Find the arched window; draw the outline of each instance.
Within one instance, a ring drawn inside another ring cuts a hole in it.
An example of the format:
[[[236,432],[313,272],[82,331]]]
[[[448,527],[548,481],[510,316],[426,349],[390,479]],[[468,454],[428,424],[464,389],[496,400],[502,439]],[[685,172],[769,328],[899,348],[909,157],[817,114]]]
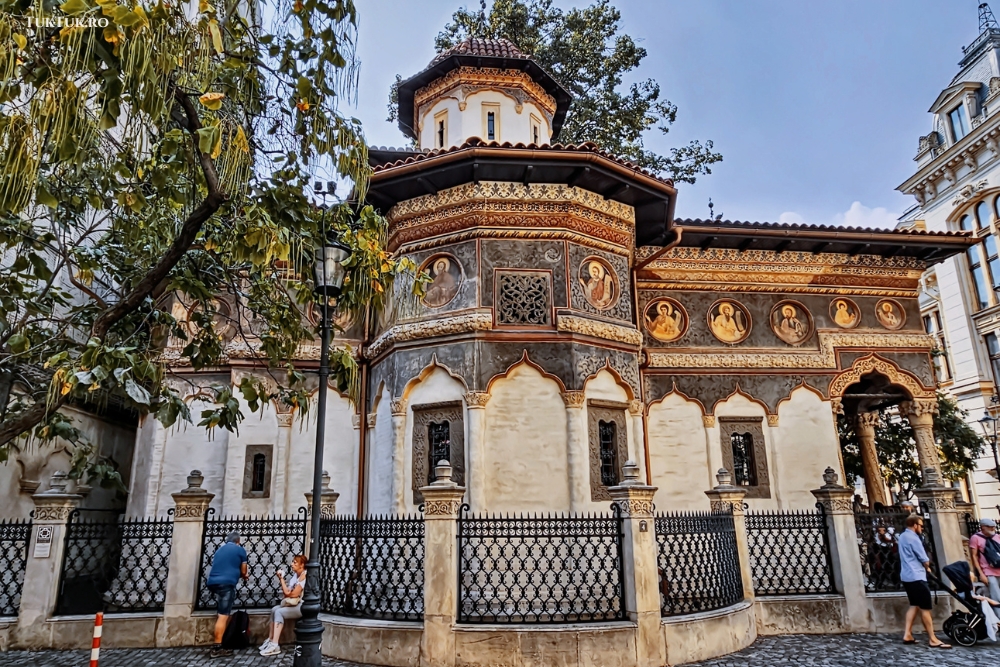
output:
[[[979,308],[986,308],[990,306],[989,297],[989,286],[987,277],[982,263],[979,246],[978,244],[967,249],[967,256],[976,296]]]
[[[428,439],[430,458],[428,469],[429,467],[428,483],[433,483],[435,479],[434,467],[442,460],[446,460],[452,463],[451,458],[450,422],[446,421],[438,423],[432,422],[428,425]]]
[[[959,222],[960,229],[964,231],[972,231],[972,218],[968,215],[963,215]]]
[[[753,436],[749,433],[732,433],[731,439],[734,473],[734,483],[738,486],[757,486],[756,466],[753,455]]]
[[[983,228],[988,227],[991,220],[991,216],[990,209],[986,201],[980,201],[975,208],[975,212],[977,220],[977,224],[979,228]]]
[[[617,474],[618,467],[616,459],[616,446],[617,440],[616,423],[600,420],[598,426],[601,482],[603,486],[614,486],[618,483]]]
[[[259,453],[252,458],[252,471],[251,492],[262,492],[265,490],[266,474],[266,455]]]

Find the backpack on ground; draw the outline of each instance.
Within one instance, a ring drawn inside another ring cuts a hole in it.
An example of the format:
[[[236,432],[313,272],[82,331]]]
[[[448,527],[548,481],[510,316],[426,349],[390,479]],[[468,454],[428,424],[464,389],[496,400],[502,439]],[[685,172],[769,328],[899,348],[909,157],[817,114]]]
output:
[[[245,610],[239,610],[232,613],[224,632],[221,644],[222,648],[232,650],[240,650],[244,649],[250,645],[249,628],[249,616]]]
[[[981,533],[976,533],[985,540],[985,544],[982,550],[982,553],[988,564],[991,568],[1000,568],[1000,545],[992,536],[988,538],[980,532]]]

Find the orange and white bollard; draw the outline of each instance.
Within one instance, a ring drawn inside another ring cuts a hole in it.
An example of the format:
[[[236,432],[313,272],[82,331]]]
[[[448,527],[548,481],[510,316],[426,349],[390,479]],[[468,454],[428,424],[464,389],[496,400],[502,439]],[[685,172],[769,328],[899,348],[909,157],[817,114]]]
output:
[[[95,620],[95,624],[92,643],[92,649],[90,663],[90,667],[98,667],[103,623],[103,612],[97,612]]]

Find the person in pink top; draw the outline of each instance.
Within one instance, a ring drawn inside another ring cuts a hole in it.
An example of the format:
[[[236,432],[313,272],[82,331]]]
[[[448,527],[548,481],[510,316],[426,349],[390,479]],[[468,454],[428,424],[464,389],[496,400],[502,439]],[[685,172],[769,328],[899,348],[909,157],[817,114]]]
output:
[[[980,522],[980,532],[970,537],[969,545],[973,564],[980,581],[989,586],[990,593],[989,597],[994,600],[1000,600],[1000,566],[994,557],[994,565],[991,565],[990,557],[987,551],[987,540],[994,542],[998,548],[996,553],[1000,553],[1000,538],[997,534],[995,521],[984,517]]]

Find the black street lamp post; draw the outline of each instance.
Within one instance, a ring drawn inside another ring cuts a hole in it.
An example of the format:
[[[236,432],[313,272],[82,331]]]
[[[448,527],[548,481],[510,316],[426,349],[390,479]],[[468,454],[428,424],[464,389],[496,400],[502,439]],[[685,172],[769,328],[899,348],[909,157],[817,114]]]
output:
[[[329,352],[331,333],[330,301],[337,298],[341,292],[345,273],[343,264],[350,256],[350,249],[342,244],[326,240],[325,245],[317,250],[314,268],[315,274],[315,291],[321,307],[321,340],[316,437],[309,546],[309,559],[306,567],[307,577],[302,606],[302,617],[296,624],[296,644],[293,667],[321,667],[321,648],[323,627],[318,618],[321,609],[320,544],[321,509],[327,387],[329,372]]]
[[[998,457],[998,423],[1000,419],[994,417],[988,409],[979,421],[985,437],[990,444],[994,460],[995,468],[995,474],[998,482],[1000,482],[1000,457]],[[991,399],[991,403],[995,409],[1000,402],[1000,397],[994,395]]]

